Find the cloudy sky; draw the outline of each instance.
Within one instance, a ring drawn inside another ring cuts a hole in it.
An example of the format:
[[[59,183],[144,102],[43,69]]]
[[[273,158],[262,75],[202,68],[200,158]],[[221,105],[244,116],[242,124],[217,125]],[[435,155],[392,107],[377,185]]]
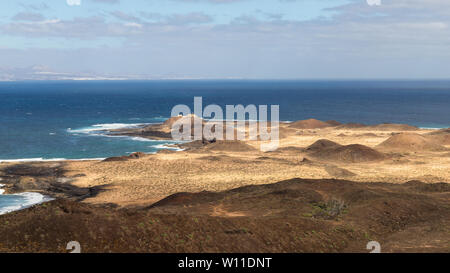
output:
[[[381,0],[381,5],[377,5],[379,0],[47,0],[0,1],[0,74],[32,70],[117,76],[134,75],[156,78],[178,77],[201,78],[307,79],[324,78],[354,79],[359,78],[450,78],[450,0]]]

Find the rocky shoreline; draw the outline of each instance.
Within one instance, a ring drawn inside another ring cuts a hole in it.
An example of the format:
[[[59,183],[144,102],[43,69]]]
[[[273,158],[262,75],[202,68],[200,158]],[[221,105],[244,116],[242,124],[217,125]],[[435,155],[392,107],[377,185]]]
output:
[[[136,128],[125,128],[108,130],[106,134],[113,136],[122,136],[139,137],[146,138],[154,140],[172,140],[171,129],[171,122],[169,122],[170,119],[162,123],[159,123],[147,125],[140,126]]]
[[[65,168],[69,161],[62,161],[58,162],[22,162],[0,165],[0,180],[4,185],[3,189],[7,195],[29,191],[41,193],[53,198],[64,198],[72,200],[82,200],[97,195],[104,186],[82,187],[75,186],[72,182],[86,175],[85,174],[67,175]],[[343,124],[336,121],[321,121],[313,119],[309,119],[286,123],[280,123],[280,135],[282,139],[290,135],[300,135],[311,136],[316,134],[316,130],[341,131],[353,130],[371,132],[357,136],[362,137],[375,138],[379,137],[375,132],[385,132],[394,131],[393,137],[377,146],[381,151],[383,147],[389,151],[398,150],[402,152],[408,149],[424,149],[430,146],[432,150],[445,151],[450,150],[442,145],[450,145],[450,133],[449,129],[436,130],[420,135],[411,132],[420,130],[416,127],[402,124],[387,124],[369,125],[349,123]],[[328,140],[320,140],[313,145],[319,145],[319,151],[312,150],[314,146],[310,148],[295,148],[299,152],[306,152],[309,157],[325,161],[345,162],[347,155],[357,156],[356,160],[360,161],[366,157],[380,159],[393,157],[392,153],[384,155],[365,146],[355,145],[342,146],[332,141],[333,147],[329,147],[322,145]],[[157,140],[172,140],[171,131],[173,123],[180,121],[184,124],[193,124],[196,116],[186,116],[172,117],[162,123],[146,125],[135,128],[128,128],[108,130],[107,135],[139,137]],[[220,152],[247,152],[256,151],[248,142],[204,140],[173,144],[173,147],[183,150],[203,153]],[[103,162],[123,162],[131,160],[138,160],[149,156],[148,154],[137,152],[129,155],[110,157],[103,160]],[[157,154],[170,154],[176,151],[162,149]],[[285,151],[290,153],[289,147],[281,147],[275,154]],[[340,133],[338,137],[347,137],[346,133]],[[328,167],[327,172],[336,173]],[[353,162],[355,158],[350,158],[348,162]],[[303,163],[310,159],[303,158]],[[206,121],[200,120],[203,125]]]
[[[96,195],[101,189],[101,187],[88,187],[86,188],[74,186],[71,182],[83,175],[81,174],[74,176],[67,176],[64,169],[65,163],[63,162],[54,162],[50,163],[46,162],[32,162],[28,163],[11,164],[1,168],[2,173],[0,176],[3,185],[4,194],[15,194],[25,192],[36,192],[52,198],[62,198],[77,201],[81,201],[85,199]]]
[[[65,252],[67,242],[75,240],[81,243],[85,252],[365,252],[368,240],[378,240],[382,245],[383,252],[448,252],[450,243],[449,228],[450,186],[450,133],[448,129],[426,130],[406,125],[388,124],[371,126],[307,120],[280,124],[280,146],[278,150],[269,152],[260,151],[258,141],[230,141],[200,140],[176,145],[185,151],[162,150],[155,154],[133,153],[129,155],[111,157],[104,160],[45,162],[17,162],[0,164],[0,177],[6,193],[36,192],[57,199],[52,201],[0,216],[0,248],[0,252]],[[157,136],[168,137],[174,118],[161,124],[130,129],[114,130],[108,133],[151,138]]]

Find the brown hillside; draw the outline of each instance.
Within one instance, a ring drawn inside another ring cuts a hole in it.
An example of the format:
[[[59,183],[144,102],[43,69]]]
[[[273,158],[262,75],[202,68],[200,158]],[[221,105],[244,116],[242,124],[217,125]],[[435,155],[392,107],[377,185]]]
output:
[[[205,148],[206,150],[213,151],[226,151],[241,152],[254,151],[257,149],[241,141],[216,141],[216,142],[208,144]]]
[[[382,242],[382,252],[448,252],[450,225],[449,197],[450,189],[448,184],[427,184],[416,182],[401,184],[375,183],[358,183],[341,180],[311,180],[293,179],[273,184],[243,187],[221,192],[179,193],[168,197],[147,208],[117,208],[113,205],[97,206],[62,199],[38,205],[28,209],[0,216],[0,252],[58,252],[67,253],[66,246],[69,241],[79,241],[82,253],[99,252],[179,253],[206,252],[230,252],[234,253],[257,252],[271,253],[276,252],[368,252],[365,245],[372,240]]]
[[[334,120],[329,120],[325,122],[329,124],[332,126],[337,126],[343,124],[339,122]]]
[[[335,142],[325,139],[321,139],[310,145],[306,150],[306,151],[311,152],[315,152],[322,151],[326,149],[329,149],[341,147],[342,145],[339,144]]]
[[[316,119],[309,119],[307,120],[303,120],[294,122],[289,125],[290,128],[301,129],[317,129],[329,127],[332,127],[332,125],[326,122],[321,121]]]
[[[370,126],[369,126],[365,129],[370,129],[382,131],[414,131],[420,129],[417,127],[405,124],[397,124],[383,123],[385,124],[381,124]]]
[[[327,161],[331,161],[345,163],[356,163],[376,161],[383,160],[385,157],[385,155],[369,147],[363,145],[355,144],[351,144],[353,145],[342,146],[334,148],[327,148],[311,153],[311,156],[317,159]]]
[[[443,129],[427,134],[427,138],[441,145],[450,145],[450,128],[446,128],[448,129]]]
[[[181,148],[192,151],[196,152],[211,151],[218,151],[241,152],[254,151],[257,149],[249,145],[244,142],[240,141],[229,140],[219,140],[215,141],[215,140],[210,141],[203,139],[205,140],[199,140],[185,143],[178,145]]]
[[[394,135],[388,139],[377,146],[377,148],[393,151],[425,151],[423,150],[432,151],[440,151],[446,149],[435,142],[419,134],[413,133],[403,133]]]
[[[414,131],[420,129],[417,127],[405,124],[394,124],[386,123],[374,125],[367,125],[359,123],[346,123],[348,124],[343,124],[336,127],[338,129],[357,129],[366,130],[387,131]]]
[[[338,129],[356,129],[363,128],[367,127],[367,125],[359,123],[345,123],[347,124],[342,124],[336,127]]]

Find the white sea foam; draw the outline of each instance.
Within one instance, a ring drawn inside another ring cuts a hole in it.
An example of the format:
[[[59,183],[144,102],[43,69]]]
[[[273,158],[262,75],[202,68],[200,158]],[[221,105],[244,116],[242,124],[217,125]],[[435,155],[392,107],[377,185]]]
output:
[[[46,162],[59,161],[64,161],[68,159],[62,158],[45,159],[43,158],[24,158],[22,159],[0,159],[0,163],[4,163],[19,162],[42,162],[42,161]]]
[[[93,161],[104,160],[107,158],[83,158],[79,159],[66,159],[66,161]]]
[[[108,123],[104,124],[95,124],[91,126],[81,128],[77,129],[68,128],[67,131],[71,133],[81,133],[90,134],[94,132],[99,132],[103,131],[119,129],[130,128],[136,128],[150,124],[151,123]]]
[[[136,141],[149,142],[155,142],[159,140],[154,140],[141,137],[128,137],[131,139]]]
[[[18,197],[24,200],[21,204],[16,204],[9,206],[4,207],[0,207],[0,215],[27,208],[41,203],[46,202],[53,200],[52,198],[48,197],[45,196],[39,193],[27,192],[23,193],[15,194],[9,196],[13,196]]]
[[[138,123],[127,124],[123,123],[112,123],[108,124],[96,124],[91,127],[93,127],[98,128],[102,130],[120,129],[123,128],[132,128],[141,126],[146,124]]]
[[[160,140],[147,139],[147,138],[140,137],[136,137],[121,135],[116,135],[98,134],[89,134],[92,135],[105,137],[112,138],[125,138],[130,139],[135,141],[150,142],[155,142]]]
[[[419,127],[419,129],[430,130],[437,130],[449,128],[447,127]]]
[[[156,123],[107,123],[103,124],[95,124],[91,126],[77,129],[68,128],[66,131],[74,135],[85,134],[92,136],[97,136],[113,138],[125,138],[130,139],[134,141],[149,142],[161,142],[161,140],[157,140],[149,139],[141,137],[129,136],[109,135],[104,132],[106,131],[115,129],[128,128],[136,128],[147,125]],[[0,159],[0,163],[28,162],[41,162],[64,161],[92,161],[103,160],[106,158],[81,158],[77,159],[57,158],[52,158],[48,159],[42,158],[21,158],[19,159]],[[188,141],[173,141],[167,140],[165,144],[161,144],[150,146],[149,147],[160,149],[169,149],[177,151],[181,151],[185,150],[175,147],[167,146],[167,144],[174,143],[179,143],[190,142]]]
[[[78,129],[74,129],[68,128],[67,131],[74,135],[83,134],[87,134],[91,136],[97,136],[113,138],[124,138],[129,139],[134,141],[149,142],[159,142],[162,140],[157,140],[140,137],[133,136],[113,135],[105,133],[105,131],[117,129],[133,128],[137,128],[148,125],[153,124],[158,124],[156,123],[111,123],[107,124],[96,124],[91,126]],[[180,141],[173,141],[173,143],[180,143]],[[165,146],[164,149],[168,149]],[[158,147],[150,146],[156,148]],[[167,141],[170,143],[171,141]]]
[[[37,204],[53,200],[53,198],[47,197],[39,193],[27,192],[23,193],[8,195],[9,196],[18,197],[24,200],[19,204],[9,205],[11,206],[0,207],[0,215],[5,214],[10,212],[27,208]],[[4,194],[5,190],[1,189],[1,188],[5,186],[4,184],[0,184],[0,195]]]
[[[106,158],[86,158],[76,159],[56,158],[51,159],[35,158],[25,158],[23,159],[0,159],[0,163],[4,163],[25,162],[45,162],[64,161],[92,161],[103,160]]]
[[[157,149],[167,149],[177,151],[183,151],[185,150],[177,147],[168,146],[167,144],[160,144],[156,145],[150,146]]]

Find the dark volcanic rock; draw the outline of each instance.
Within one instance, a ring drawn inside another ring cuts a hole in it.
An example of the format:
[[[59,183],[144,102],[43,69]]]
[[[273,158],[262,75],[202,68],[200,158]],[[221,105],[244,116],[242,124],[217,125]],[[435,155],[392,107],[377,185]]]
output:
[[[448,252],[450,225],[450,201],[448,184],[426,184],[416,181],[404,184],[372,183],[361,183],[342,180],[311,180],[293,179],[273,184],[248,186],[220,192],[180,193],[170,196],[146,208],[118,208],[111,204],[93,205],[65,200],[58,200],[38,205],[28,209],[0,216],[0,252],[66,252],[67,243],[74,240],[80,242],[83,252],[140,252],[144,253],[175,252],[230,252],[234,253],[253,252],[367,252],[366,243],[372,240],[383,242],[383,252]]]
[[[60,198],[66,198],[76,200],[81,200],[96,195],[103,187],[83,188],[77,187],[70,184],[73,179],[85,175],[83,174],[78,174],[73,177],[67,177],[66,174],[63,163],[47,163],[27,163],[8,166],[1,169],[4,174],[1,182],[6,185],[3,189],[10,194],[25,192],[38,192],[51,197]]]
[[[103,162],[109,162],[126,161],[132,159],[139,159],[144,157],[148,155],[147,154],[140,152],[135,152],[137,153],[133,153],[127,156],[123,156],[115,157],[106,158]]]
[[[315,152],[322,151],[328,149],[337,148],[343,146],[335,142],[325,139],[320,139],[311,145],[305,150],[308,152]]]

